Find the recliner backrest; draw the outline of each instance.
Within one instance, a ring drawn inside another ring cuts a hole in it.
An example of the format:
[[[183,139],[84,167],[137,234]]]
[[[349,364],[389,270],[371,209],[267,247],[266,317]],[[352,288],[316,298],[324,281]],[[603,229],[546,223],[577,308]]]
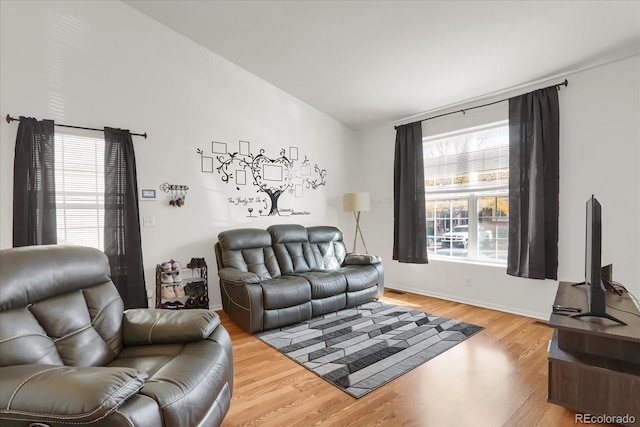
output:
[[[0,367],[25,364],[44,364],[74,366],[103,366],[112,361],[122,349],[121,327],[124,306],[118,291],[110,279],[110,268],[106,255],[100,250],[80,246],[48,245],[6,249],[0,250]]]
[[[218,236],[219,253],[220,257],[218,258],[219,268],[231,267],[243,272],[251,272],[257,275],[264,280],[280,276],[281,271],[272,247],[271,236],[266,230],[258,229],[238,229],[221,232]]]
[[[284,225],[275,225],[271,226],[267,229],[271,236],[273,247],[281,270],[283,274],[292,273],[302,273],[312,271],[318,269],[313,252],[309,243],[307,229],[301,225],[288,224]]]
[[[309,241],[316,261],[317,269],[330,270],[339,268],[344,261],[347,251],[343,239],[343,233],[339,228],[330,226],[318,226],[307,228]]]

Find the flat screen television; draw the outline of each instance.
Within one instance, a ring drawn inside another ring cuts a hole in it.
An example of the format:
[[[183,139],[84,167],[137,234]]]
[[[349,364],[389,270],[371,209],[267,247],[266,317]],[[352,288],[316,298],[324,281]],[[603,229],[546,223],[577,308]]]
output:
[[[586,203],[586,229],[585,252],[585,281],[588,306],[588,311],[570,316],[575,318],[586,317],[597,317],[609,319],[623,325],[627,324],[606,313],[606,290],[602,278],[601,254],[602,250],[602,224],[601,205],[593,195]]]

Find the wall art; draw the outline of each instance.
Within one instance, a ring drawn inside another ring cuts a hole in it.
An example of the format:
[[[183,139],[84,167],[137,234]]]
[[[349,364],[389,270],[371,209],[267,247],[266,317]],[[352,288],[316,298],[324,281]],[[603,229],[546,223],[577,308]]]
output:
[[[316,164],[312,165],[306,155],[303,160],[298,159],[301,153],[297,147],[292,146],[287,149],[281,148],[278,157],[269,157],[262,148],[256,153],[251,151],[251,145],[249,141],[239,140],[237,151],[230,152],[226,143],[213,141],[211,145],[211,155],[207,155],[202,149],[198,148],[197,152],[201,157],[201,173],[214,173],[214,169],[223,183],[231,185],[238,191],[252,185],[257,192],[265,193],[266,197],[252,197],[234,196],[228,197],[228,202],[238,206],[242,205],[246,207],[249,217],[281,215],[308,215],[309,211],[298,211],[278,206],[279,199],[285,192],[296,198],[302,198],[305,190],[316,190],[326,184],[326,169],[322,169]]]

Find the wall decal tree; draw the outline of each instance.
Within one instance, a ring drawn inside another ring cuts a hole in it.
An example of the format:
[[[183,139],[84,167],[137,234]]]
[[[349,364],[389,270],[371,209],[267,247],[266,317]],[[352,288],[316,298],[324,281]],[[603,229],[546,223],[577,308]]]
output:
[[[315,190],[325,185],[326,169],[321,169],[316,163],[312,167],[306,155],[303,161],[298,161],[298,147],[290,147],[288,158],[286,150],[282,148],[277,158],[272,158],[267,156],[264,149],[260,149],[257,155],[251,152],[247,141],[239,141],[239,151],[230,153],[218,151],[214,153],[217,164],[216,170],[221,180],[227,184],[233,184],[235,179],[236,189],[240,190],[238,185],[244,185],[246,172],[250,173],[253,180],[252,184],[257,187],[257,191],[265,193],[271,202],[270,209],[267,215],[271,216],[280,214],[278,207],[278,201],[281,195],[287,191],[298,194],[297,187]],[[212,158],[205,156],[203,150],[197,148],[197,152],[203,158],[201,164],[205,164],[204,160]],[[213,142],[212,147],[221,147],[220,143]],[[211,171],[202,169],[203,173]]]

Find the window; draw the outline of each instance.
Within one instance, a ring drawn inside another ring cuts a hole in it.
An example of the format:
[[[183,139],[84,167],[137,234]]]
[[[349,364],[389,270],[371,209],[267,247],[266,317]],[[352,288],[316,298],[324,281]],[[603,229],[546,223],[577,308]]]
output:
[[[453,257],[460,259],[506,263],[508,227],[508,180],[509,170],[508,123],[503,121],[480,127],[424,138],[425,200],[428,252],[437,257]]]
[[[88,136],[77,134],[55,132],[55,172],[57,223],[57,235],[58,243],[75,244],[94,247],[103,250],[104,238],[104,137]]]

